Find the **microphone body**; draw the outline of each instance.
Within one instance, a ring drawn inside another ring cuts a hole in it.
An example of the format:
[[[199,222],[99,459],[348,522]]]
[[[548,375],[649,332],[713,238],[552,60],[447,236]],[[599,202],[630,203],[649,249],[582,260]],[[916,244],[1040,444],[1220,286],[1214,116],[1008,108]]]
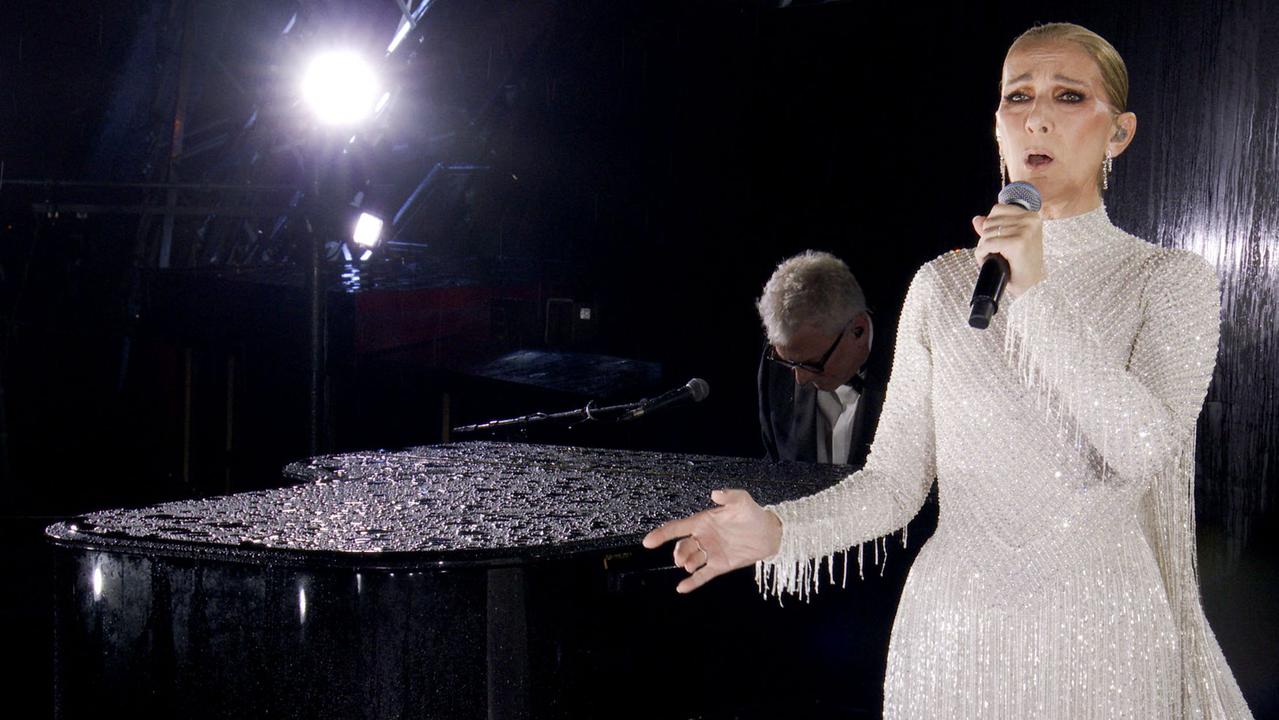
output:
[[[1010,268],[1007,260],[997,253],[986,257],[981,267],[970,303],[969,326],[979,329],[987,328],[993,315],[997,313],[999,304],[1007,284]],[[1032,212],[1038,211],[1042,206],[1041,196],[1037,189],[1029,183],[1018,181],[1006,185],[999,194],[998,202],[1002,204],[1013,204]]]
[[[701,378],[693,378],[684,386],[667,392],[652,399],[642,401],[638,407],[628,412],[623,419],[628,420],[639,419],[647,414],[675,404],[686,402],[701,402],[709,395],[709,384]]]
[[[985,329],[996,312],[1006,286],[1010,270],[1008,262],[1000,254],[991,254],[985,259],[980,269],[970,304],[969,326],[979,329]]]

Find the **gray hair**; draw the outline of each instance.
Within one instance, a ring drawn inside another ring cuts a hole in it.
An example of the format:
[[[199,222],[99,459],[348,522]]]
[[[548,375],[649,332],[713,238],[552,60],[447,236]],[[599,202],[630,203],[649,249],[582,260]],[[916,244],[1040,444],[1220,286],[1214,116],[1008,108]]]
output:
[[[829,253],[809,250],[781,262],[766,283],[756,306],[770,344],[785,344],[802,326],[814,326],[827,333],[837,333],[854,317],[867,309],[864,293],[846,263]]]

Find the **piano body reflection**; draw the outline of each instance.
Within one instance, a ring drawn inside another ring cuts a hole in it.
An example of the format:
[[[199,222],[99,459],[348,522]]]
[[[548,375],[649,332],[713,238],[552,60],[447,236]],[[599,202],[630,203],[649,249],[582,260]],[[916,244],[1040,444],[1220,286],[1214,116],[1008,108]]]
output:
[[[477,442],[314,458],[285,468],[288,487],[142,508],[99,512],[47,528],[55,550],[55,704],[58,717],[123,716],[354,718],[737,717],[806,701],[784,693],[788,677],[819,699],[808,665],[833,663],[821,645],[863,635],[873,644],[886,641],[889,608],[854,608],[857,629],[831,627],[831,613],[848,614],[849,595],[796,610],[759,599],[749,570],[730,575],[687,597],[672,591],[682,572],[669,566],[669,550],[644,552],[637,540],[657,523],[705,508],[712,488],[745,487],[763,504],[810,493],[843,477],[843,469],[716,457]],[[863,681],[877,688],[873,664]],[[677,672],[691,682],[671,683]]]

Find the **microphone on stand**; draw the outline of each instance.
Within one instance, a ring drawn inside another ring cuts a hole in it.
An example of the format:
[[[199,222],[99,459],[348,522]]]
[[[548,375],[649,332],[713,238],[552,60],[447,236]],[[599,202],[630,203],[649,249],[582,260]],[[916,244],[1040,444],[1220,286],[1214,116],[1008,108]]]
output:
[[[996,312],[1006,286],[1010,270],[1007,260],[998,254],[987,255],[981,267],[970,303],[969,326],[979,329],[985,329]],[[1042,200],[1039,191],[1030,183],[1019,181],[1006,185],[998,195],[998,203],[1017,205],[1028,211],[1035,212],[1041,208]]]
[[[689,401],[700,402],[709,395],[709,384],[701,378],[693,378],[686,385],[653,398],[630,403],[600,407],[595,407],[593,401],[584,408],[568,411],[552,413],[539,412],[518,417],[490,420],[482,423],[453,427],[452,432],[459,433],[490,431],[513,427],[523,427],[555,421],[573,423],[585,421],[600,421],[613,422],[634,420],[669,406]]]
[[[672,405],[688,401],[695,402],[701,402],[709,395],[709,384],[701,378],[693,378],[684,386],[667,392],[654,398],[642,401],[639,406],[623,415],[622,420],[635,420],[647,414]]]

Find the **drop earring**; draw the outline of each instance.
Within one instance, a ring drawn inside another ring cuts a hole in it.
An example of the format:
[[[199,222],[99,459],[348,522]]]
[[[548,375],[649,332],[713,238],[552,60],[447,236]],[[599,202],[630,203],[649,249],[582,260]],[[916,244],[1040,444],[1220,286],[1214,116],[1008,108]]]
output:
[[[999,156],[999,162],[1001,183],[1001,187],[1008,185],[1006,163],[1004,155],[1002,151],[1002,146],[997,143],[997,145]]]
[[[1105,159],[1102,166],[1103,190],[1107,190],[1109,186],[1108,183],[1109,177],[1113,172],[1113,156],[1110,150],[1107,148]]]

